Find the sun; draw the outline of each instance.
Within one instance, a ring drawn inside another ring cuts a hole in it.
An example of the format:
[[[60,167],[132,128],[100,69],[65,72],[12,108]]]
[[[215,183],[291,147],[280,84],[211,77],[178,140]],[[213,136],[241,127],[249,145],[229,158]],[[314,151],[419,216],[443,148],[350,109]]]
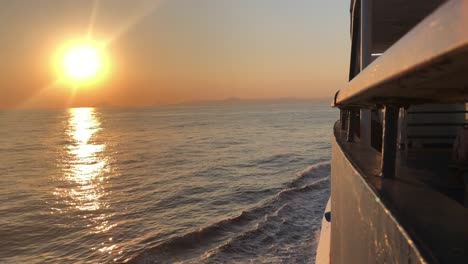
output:
[[[104,79],[108,71],[109,65],[105,50],[103,47],[96,42],[87,40],[85,41],[76,41],[67,43],[59,48],[54,60],[56,71],[60,80],[75,87],[93,84]]]
[[[101,67],[101,60],[98,49],[89,45],[82,45],[80,46],[72,47],[65,52],[63,59],[63,64],[64,70],[67,76],[73,79],[79,80],[88,79],[94,77],[98,74]]]

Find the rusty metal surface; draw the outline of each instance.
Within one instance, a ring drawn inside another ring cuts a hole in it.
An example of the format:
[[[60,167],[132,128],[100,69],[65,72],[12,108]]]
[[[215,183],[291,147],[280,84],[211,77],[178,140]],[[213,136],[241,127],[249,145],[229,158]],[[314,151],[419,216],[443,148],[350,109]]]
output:
[[[468,79],[466,73],[468,66],[468,1],[460,0],[451,0],[444,4],[420,23],[353,79],[346,88],[340,91],[336,96],[335,105],[352,106],[372,106],[385,103],[412,104],[442,102],[463,102],[468,101]]]

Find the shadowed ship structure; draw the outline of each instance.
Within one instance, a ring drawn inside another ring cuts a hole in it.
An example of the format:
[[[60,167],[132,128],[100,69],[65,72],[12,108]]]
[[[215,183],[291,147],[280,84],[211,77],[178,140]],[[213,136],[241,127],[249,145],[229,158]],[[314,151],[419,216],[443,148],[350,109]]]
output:
[[[331,196],[323,222],[316,263],[468,263],[468,133],[465,103],[468,99],[468,1],[462,0],[352,0],[351,5],[351,39],[350,80],[347,86],[336,93],[332,106],[340,109],[340,120],[335,123],[332,143]]]

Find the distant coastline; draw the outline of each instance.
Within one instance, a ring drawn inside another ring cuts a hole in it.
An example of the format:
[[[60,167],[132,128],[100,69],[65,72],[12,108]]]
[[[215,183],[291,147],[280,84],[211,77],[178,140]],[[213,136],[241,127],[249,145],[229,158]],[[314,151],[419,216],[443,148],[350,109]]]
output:
[[[211,106],[209,105],[215,106],[220,105],[218,106],[229,105],[241,105],[264,104],[291,104],[296,103],[319,102],[329,102],[332,98],[296,98],[292,97],[276,98],[265,98],[267,99],[259,98],[243,98],[232,97],[223,99],[215,100],[197,100],[165,105],[154,105],[159,107],[164,106],[205,106],[203,105]]]

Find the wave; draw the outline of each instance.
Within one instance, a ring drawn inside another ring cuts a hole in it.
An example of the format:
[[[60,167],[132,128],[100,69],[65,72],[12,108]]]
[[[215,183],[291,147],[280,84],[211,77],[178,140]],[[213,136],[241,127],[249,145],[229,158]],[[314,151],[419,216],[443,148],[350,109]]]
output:
[[[271,262],[280,262],[273,259],[295,247],[300,248],[314,240],[313,228],[318,228],[329,193],[329,180],[330,162],[321,162],[304,169],[278,193],[258,206],[242,212],[236,216],[224,219],[210,225],[153,245],[151,243],[151,238],[146,240],[147,248],[128,259],[128,263],[148,263],[199,262],[213,263],[231,261],[245,261],[260,256],[265,260],[270,258]],[[306,256],[304,254],[293,254],[289,252],[288,256],[294,258]],[[302,250],[313,252],[312,248]]]
[[[289,186],[292,187],[299,186],[303,184],[307,183],[308,180],[313,179],[319,179],[324,177],[322,176],[329,174],[330,172],[330,161],[322,161],[308,167],[296,175],[297,177],[289,183]]]
[[[281,154],[271,155],[271,156],[255,160],[251,162],[257,166],[266,165],[277,164],[281,164],[293,162],[297,161],[301,158],[293,154],[287,153],[289,154]]]

